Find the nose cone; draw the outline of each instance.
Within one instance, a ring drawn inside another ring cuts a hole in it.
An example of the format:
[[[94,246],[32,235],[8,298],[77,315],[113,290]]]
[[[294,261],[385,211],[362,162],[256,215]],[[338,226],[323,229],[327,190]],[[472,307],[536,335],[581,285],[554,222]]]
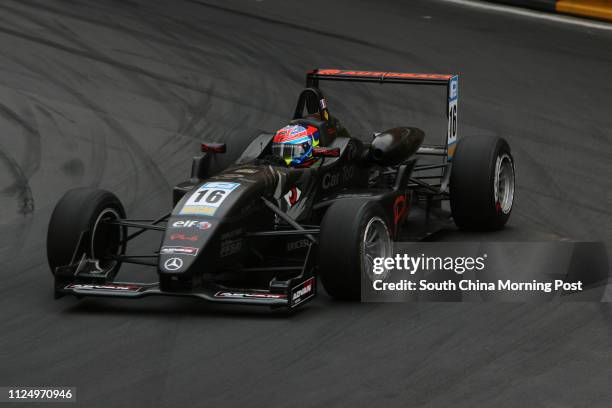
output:
[[[214,273],[217,267],[228,254],[236,254],[243,244],[234,234],[240,235],[247,224],[251,226],[260,221],[248,217],[262,205],[259,197],[269,195],[276,187],[278,179],[275,171],[268,167],[258,167],[250,165],[245,165],[228,169],[216,176],[202,182],[184,195],[176,205],[168,222],[159,257],[159,274],[169,276],[173,279],[181,276],[187,278],[207,273]]]
[[[234,219],[240,218],[241,209],[244,205],[244,200],[256,195],[260,195],[259,189],[266,178],[262,177],[259,182],[259,170],[249,168],[247,173],[244,169],[235,169],[233,174],[228,170],[223,174],[203,182],[185,195],[176,205],[168,222],[159,258],[159,274],[164,275],[182,276],[189,277],[197,273],[212,272],[220,253],[220,242],[222,237],[216,236],[230,225],[235,223]],[[234,177],[230,182],[226,179],[230,176]]]

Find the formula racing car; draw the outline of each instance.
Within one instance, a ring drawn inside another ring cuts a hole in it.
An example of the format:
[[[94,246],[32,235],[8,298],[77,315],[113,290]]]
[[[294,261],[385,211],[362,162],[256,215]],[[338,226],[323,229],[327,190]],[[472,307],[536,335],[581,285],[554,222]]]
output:
[[[221,141],[201,143],[202,154],[193,159],[190,179],[173,187],[173,210],[154,219],[127,218],[123,205],[112,192],[90,188],[79,188],[68,191],[58,203],[50,220],[47,243],[48,261],[54,277],[55,297],[66,295],[135,298],[151,295],[191,296],[214,302],[289,307],[301,305],[315,296],[319,277],[326,292],[336,299],[359,300],[362,276],[371,276],[373,258],[392,256],[394,240],[420,240],[453,221],[461,229],[490,230],[503,228],[510,215],[514,196],[514,164],[508,143],[500,137],[466,137],[459,140],[457,132],[458,76],[321,69],[307,72],[306,87],[300,94],[293,117],[282,130],[256,136],[233,164],[218,172],[212,164],[231,147]],[[319,85],[323,81],[340,81],[441,86],[446,89],[445,113],[448,125],[442,144],[425,143],[425,132],[415,127],[396,127],[359,138],[352,137],[337,117],[332,116]],[[116,278],[121,264],[150,265],[155,272],[155,283],[122,282]],[[146,254],[128,253],[127,244],[147,230],[163,234],[159,247]]]

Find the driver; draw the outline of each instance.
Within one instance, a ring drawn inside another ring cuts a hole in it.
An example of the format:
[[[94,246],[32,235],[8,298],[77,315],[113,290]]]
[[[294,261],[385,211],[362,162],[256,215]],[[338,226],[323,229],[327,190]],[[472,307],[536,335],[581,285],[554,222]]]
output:
[[[277,131],[273,139],[272,148],[272,152],[274,156],[284,160],[288,167],[308,167],[313,164],[316,160],[313,156],[313,148],[318,147],[320,137],[318,129],[314,126],[288,125]]]

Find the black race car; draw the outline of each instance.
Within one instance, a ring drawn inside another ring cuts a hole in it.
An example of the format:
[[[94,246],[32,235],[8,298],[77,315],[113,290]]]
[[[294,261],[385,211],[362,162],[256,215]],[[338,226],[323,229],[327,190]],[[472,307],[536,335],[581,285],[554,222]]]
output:
[[[371,275],[373,257],[392,256],[393,240],[418,240],[447,225],[451,218],[459,228],[485,230],[502,228],[510,216],[514,194],[514,164],[507,141],[496,137],[472,137],[457,139],[458,76],[446,75],[336,70],[313,70],[307,74],[307,87],[300,94],[292,123],[316,127],[322,139],[314,151],[315,163],[307,167],[289,167],[271,153],[272,134],[264,133],[255,138],[234,163],[223,171],[213,174],[211,163],[227,150],[224,143],[202,143],[203,154],[194,158],[190,179],[173,189],[174,210],[154,220],[128,219],[121,203],[112,192],[89,188],[69,190],[58,203],[51,217],[47,241],[48,261],[54,276],[56,298],[65,295],[135,298],[150,295],[192,296],[215,302],[290,307],[298,306],[315,296],[319,276],[326,291],[336,299],[359,300],[362,274]],[[424,144],[425,132],[415,127],[398,127],[374,134],[369,144],[350,136],[337,118],[331,116],[319,87],[322,80],[434,85],[446,87],[448,97],[445,106],[448,123],[446,144]],[[122,263],[145,264],[155,268],[159,282],[152,284],[117,281],[116,276]],[[129,241],[149,230],[162,232],[163,238],[157,251],[149,254],[131,254],[125,251]],[[450,199],[450,211],[444,211],[441,203]]]

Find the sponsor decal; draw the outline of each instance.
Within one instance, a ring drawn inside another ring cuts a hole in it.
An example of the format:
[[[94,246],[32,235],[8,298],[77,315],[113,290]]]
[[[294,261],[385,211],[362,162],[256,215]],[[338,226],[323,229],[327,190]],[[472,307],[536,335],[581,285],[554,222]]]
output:
[[[298,187],[294,186],[284,195],[285,199],[289,206],[289,207],[293,207],[297,202],[300,198],[302,193],[300,189]]]
[[[347,194],[340,194],[335,197],[338,198],[355,198],[366,197],[370,197],[374,194],[370,193],[349,193]]]
[[[323,176],[322,181],[322,188],[327,189],[332,188],[338,186],[341,182],[345,183],[352,179],[355,173],[355,166],[348,166],[343,168],[340,172],[332,173],[327,173]]]
[[[175,271],[180,270],[183,266],[183,260],[179,258],[170,258],[164,262],[164,267],[166,270]]]
[[[301,142],[305,141],[308,136],[312,136],[316,140],[318,137],[317,128],[313,126],[309,125],[304,126],[298,125],[288,125],[278,131],[275,136],[273,140],[275,142]]]
[[[196,235],[190,236],[188,236],[182,233],[176,233],[170,235],[170,240],[193,241],[198,241],[198,237]]]
[[[210,222],[203,221],[205,222],[200,222],[196,224],[196,228],[203,230],[211,229],[212,225]]]
[[[180,214],[185,215],[200,215],[213,216],[218,208],[216,208],[208,206],[186,206],[181,210]]]
[[[455,76],[450,79],[450,81],[449,100],[456,100],[458,97],[458,76]]]
[[[217,292],[213,297],[224,298],[240,298],[245,299],[243,298],[264,299],[282,299],[287,297],[283,294],[277,294],[258,292]]]
[[[331,69],[324,69],[317,72],[316,73],[320,75],[336,75],[345,76],[368,77],[393,78],[404,79],[443,80],[448,80],[452,78],[452,75],[438,74],[430,74],[408,73],[382,72],[372,71],[355,71]]]
[[[323,177],[322,184],[322,188],[324,189],[328,189],[334,187],[338,185],[340,181],[340,174],[338,173],[326,173]]]
[[[65,289],[84,290],[90,290],[94,291],[101,290],[117,291],[122,292],[136,292],[140,290],[141,286],[136,285],[124,284],[116,284],[109,283],[105,284],[70,284],[65,287]]]
[[[259,170],[258,169],[244,168],[240,168],[242,169],[237,169],[233,171],[236,173],[254,174],[255,174],[259,172]]]
[[[404,219],[408,211],[409,205],[406,194],[398,195],[395,200],[393,205],[394,225],[394,233],[397,234],[398,230],[399,223]]]
[[[316,286],[316,282],[315,277],[311,277],[305,281],[295,287],[291,289],[291,307],[294,307],[303,302],[309,299],[315,295]]]
[[[240,183],[226,182],[208,182],[199,187],[195,192],[193,192],[184,205],[179,214],[194,214],[212,216],[222,204],[232,191],[239,187]]]
[[[226,174],[222,174],[215,176],[218,178],[225,178],[229,179],[236,178],[243,178],[246,176],[242,174],[238,174],[228,173]]]
[[[296,241],[290,242],[287,244],[286,249],[287,251],[291,251],[308,247],[309,245],[309,240],[307,239],[301,239]]]
[[[448,105],[448,120],[447,143],[448,152],[447,155],[447,159],[451,162],[454,155],[456,140],[457,142],[457,133],[458,101],[458,76],[453,76],[449,82],[449,89],[448,94],[449,98]]]
[[[187,220],[178,220],[180,221],[175,221],[172,225],[173,228],[190,228],[194,227],[199,229],[204,230],[210,229],[213,225],[213,224],[207,221]]]
[[[187,255],[194,256],[198,253],[198,248],[192,247],[165,246],[160,249],[160,254],[169,255]]]
[[[340,155],[340,149],[338,148],[314,147],[316,148],[313,148],[313,155],[316,157],[339,157]]]

